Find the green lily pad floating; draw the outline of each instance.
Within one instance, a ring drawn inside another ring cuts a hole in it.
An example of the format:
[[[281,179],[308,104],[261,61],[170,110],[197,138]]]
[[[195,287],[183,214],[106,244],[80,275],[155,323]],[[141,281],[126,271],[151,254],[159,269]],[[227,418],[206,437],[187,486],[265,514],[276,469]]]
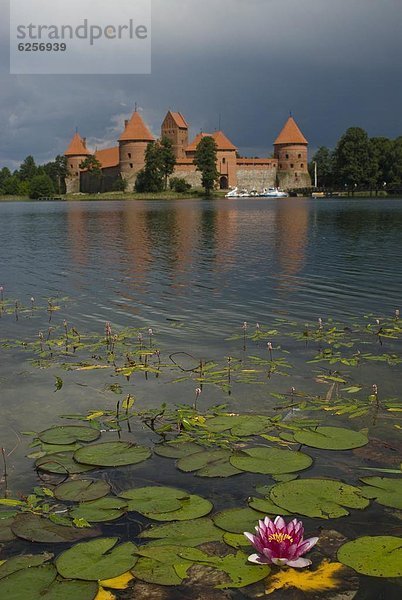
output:
[[[380,504],[389,507],[396,508],[402,510],[402,478],[396,479],[377,477],[366,477],[359,480],[366,484],[366,486],[362,487],[362,494],[365,498],[374,499]]]
[[[73,527],[64,526],[56,524],[44,517],[39,516],[32,513],[22,513],[15,518],[12,527],[12,532],[18,537],[32,542],[49,543],[64,543],[76,541],[85,538],[96,537],[100,532],[96,529],[80,529]]]
[[[145,582],[158,585],[171,586],[180,585],[189,568],[193,565],[191,562],[182,563],[186,568],[185,572],[180,577],[176,569],[175,565],[161,562],[155,559],[141,556],[132,571],[133,575],[138,579]]]
[[[402,538],[391,536],[366,536],[346,543],[338,551],[337,556],[339,561],[361,574],[378,577],[384,577],[389,578],[402,576]]]
[[[257,498],[253,497],[248,500],[249,506],[253,509],[265,514],[269,516],[278,516],[276,515],[284,516],[288,516],[292,514],[286,510],[276,505],[269,497],[263,498]]]
[[[193,547],[209,542],[218,541],[222,541],[223,531],[215,525],[211,519],[207,518],[198,518],[200,519],[180,522],[167,523],[162,525],[154,525],[150,528],[142,532],[138,537],[154,540],[148,544],[154,546],[159,545],[174,545],[179,544],[184,546]]]
[[[83,446],[77,443],[69,444],[52,444],[42,443],[40,447],[42,452],[45,454],[52,454],[64,452],[74,452]]]
[[[244,587],[265,578],[270,572],[269,566],[262,566],[252,565],[247,562],[247,555],[242,552],[239,552],[222,557],[208,554],[196,548],[175,545],[148,548],[144,546],[138,550],[141,557],[133,570],[133,574],[138,578],[146,581],[163,585],[179,585],[192,565],[196,564],[225,573],[230,581],[216,586],[218,588],[237,588]],[[205,576],[208,582],[208,571]]]
[[[147,447],[139,446],[129,442],[118,441],[116,442],[108,442],[86,446],[75,452],[74,459],[81,464],[102,467],[114,467],[137,464],[143,462],[151,456],[151,452]]]
[[[240,425],[243,419],[242,415],[221,415],[219,416],[213,417],[206,420],[205,425],[206,429],[212,432],[217,433],[222,433],[229,430],[236,425]]]
[[[190,442],[176,443],[168,442],[166,443],[155,446],[154,451],[157,455],[168,458],[180,458],[202,451],[203,447],[197,444]]]
[[[229,477],[235,475],[240,474],[242,471],[233,466],[230,461],[232,454],[231,450],[220,449],[215,450],[206,450],[189,455],[182,458],[177,462],[177,467],[184,472],[196,472],[196,475],[202,477]]]
[[[265,446],[261,446],[240,451],[240,452],[231,456],[230,461],[233,466],[243,471],[255,473],[268,474],[273,474],[290,473],[307,469],[313,462],[312,458],[308,455],[301,452],[294,451]]]
[[[75,579],[95,581],[111,579],[119,576],[133,568],[137,560],[136,547],[133,543],[129,542],[118,545],[118,538],[99,538],[90,542],[80,543],[65,551],[57,558],[55,562],[57,570],[61,576],[67,579]]]
[[[49,444],[55,444],[60,445],[73,444],[76,442],[92,442],[98,439],[102,433],[96,429],[83,426],[72,426],[58,426],[50,428],[38,434],[38,438],[43,442]]]
[[[189,497],[188,493],[174,488],[153,486],[153,487],[134,488],[120,493],[119,496],[125,500],[129,511],[135,511],[143,514],[153,512],[162,513],[176,511],[182,508],[181,500]]]
[[[189,495],[180,500],[181,507],[177,510],[166,512],[143,512],[142,514],[148,518],[158,521],[185,521],[202,517],[210,513],[213,508],[213,504],[208,500],[197,495]]]
[[[269,498],[276,504],[294,514],[327,519],[345,516],[349,514],[347,508],[358,509],[364,509],[369,505],[369,501],[362,497],[360,489],[337,480],[323,479],[301,479],[277,484],[273,486],[269,494]]]
[[[62,501],[81,502],[85,502],[95,500],[106,496],[110,491],[110,485],[102,480],[74,480],[72,481],[68,481],[57,486],[54,491],[55,498]]]
[[[19,570],[0,580],[0,597],[9,600],[24,600],[28,598],[31,600],[63,600],[75,598],[82,600],[94,600],[98,592],[98,586],[97,582],[87,581],[70,581],[62,580],[57,577],[57,571],[53,565],[44,565],[40,566]]]
[[[259,520],[263,519],[267,515],[264,513],[258,512],[250,508],[231,508],[215,514],[212,518],[215,524],[216,525],[223,530],[232,533],[242,533],[245,531],[253,531]]]
[[[82,503],[70,510],[70,515],[75,519],[83,519],[91,523],[104,522],[116,520],[122,516],[127,512],[127,502],[121,498],[111,497],[106,497],[91,501]]]
[[[315,448],[331,450],[348,450],[364,446],[369,443],[367,436],[362,433],[349,429],[337,427],[318,427],[314,430],[308,429],[294,432],[294,438],[296,442]]]
[[[39,566],[52,558],[53,556],[52,554],[44,553],[45,554],[29,555],[23,555],[14,557],[7,560],[2,564],[0,566],[0,579],[4,578],[17,571],[28,568]]]
[[[79,464],[73,459],[74,454],[71,452],[50,454],[38,459],[35,464],[36,468],[47,473],[66,475],[79,474],[93,470],[93,467],[88,465]]]
[[[11,527],[14,520],[14,515],[5,518],[1,518],[0,521],[0,543],[12,541],[15,537],[15,536],[12,531]]]

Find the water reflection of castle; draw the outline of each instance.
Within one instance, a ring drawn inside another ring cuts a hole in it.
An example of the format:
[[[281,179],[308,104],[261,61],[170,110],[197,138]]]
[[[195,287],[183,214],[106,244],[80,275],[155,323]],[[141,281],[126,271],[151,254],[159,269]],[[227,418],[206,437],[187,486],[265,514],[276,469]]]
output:
[[[184,293],[193,283],[194,275],[202,268],[224,286],[225,274],[240,270],[273,273],[277,279],[276,287],[287,293],[297,285],[296,281],[304,266],[308,240],[309,206],[306,200],[278,201],[269,206],[258,200],[250,212],[247,206],[237,207],[222,200],[217,207],[210,205],[203,208],[196,202],[173,201],[154,208],[148,203],[137,202],[111,205],[108,210],[96,211],[90,210],[82,203],[68,204],[68,228],[72,258],[79,270],[91,268],[91,254],[103,256],[100,268],[110,266],[119,269],[119,277],[127,281],[127,287],[144,293],[161,271],[176,294]],[[242,248],[251,244],[255,250],[255,262],[250,265],[242,263]]]
[[[183,178],[195,187],[201,187],[201,177],[193,162],[197,146],[202,138],[209,135],[214,138],[217,148],[217,166],[219,173],[219,185],[221,189],[238,186],[250,189],[261,189],[278,185],[284,189],[308,187],[311,183],[308,171],[308,143],[294,119],[290,116],[274,143],[274,155],[270,158],[245,158],[238,155],[237,148],[221,130],[211,134],[199,133],[193,141],[189,143],[189,126],[181,113],[168,111],[161,128],[161,137],[166,137],[171,140],[177,161],[174,176]],[[86,147],[86,140],[76,133],[72,139],[65,153],[68,163],[67,192],[74,193],[89,190],[91,180],[86,172],[80,169],[80,165],[89,155],[94,155],[102,166],[104,191],[110,191],[117,178],[122,177],[128,182],[128,189],[132,191],[138,172],[144,167],[146,146],[156,140],[136,110],[130,120],[125,121],[124,130],[119,138],[117,146],[92,152]]]

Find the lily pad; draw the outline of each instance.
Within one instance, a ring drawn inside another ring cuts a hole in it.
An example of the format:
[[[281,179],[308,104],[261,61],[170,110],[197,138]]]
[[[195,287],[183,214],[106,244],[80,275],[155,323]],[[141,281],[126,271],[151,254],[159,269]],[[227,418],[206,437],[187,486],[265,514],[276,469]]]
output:
[[[344,564],[352,568],[359,573],[366,575],[378,577],[398,577],[402,576],[402,538],[391,536],[367,536],[345,543],[338,551],[338,560]]]
[[[120,493],[119,496],[125,499],[129,511],[135,511],[143,514],[153,512],[162,513],[176,511],[182,508],[181,500],[189,497],[189,493],[173,488],[152,486],[154,487],[147,487],[131,489]]]
[[[177,467],[184,472],[196,472],[196,475],[203,477],[227,477],[236,475],[242,472],[231,464],[230,459],[233,453],[229,450],[221,449],[215,450],[207,450],[200,452],[198,452],[182,458],[177,462]]]
[[[150,528],[143,531],[138,537],[155,540],[148,545],[173,545],[177,544],[195,547],[204,543],[222,540],[223,531],[215,525],[211,519],[207,518],[201,518],[193,521],[189,521],[168,523],[161,525],[155,525]]]
[[[191,442],[177,443],[167,442],[169,443],[162,444],[155,446],[154,451],[157,455],[168,458],[180,458],[203,450],[203,447],[197,444]]]
[[[80,449],[74,454],[74,459],[81,464],[103,467],[115,467],[135,464],[143,462],[151,456],[151,451],[147,448],[142,446],[138,446],[129,442],[117,441],[119,442],[108,442],[87,446]]]
[[[99,430],[93,428],[82,426],[72,426],[58,426],[50,428],[38,434],[38,438],[43,442],[49,444],[56,444],[61,445],[72,444],[76,442],[92,442],[98,439],[101,434]]]
[[[63,543],[76,541],[85,538],[96,537],[100,532],[96,529],[80,529],[73,527],[64,526],[56,524],[44,517],[39,516],[32,513],[24,513],[18,515],[14,520],[12,527],[13,533],[18,537],[32,542],[49,543]]]
[[[178,575],[175,565],[164,563],[154,559],[146,557],[140,557],[132,571],[133,575],[139,580],[158,585],[173,586],[179,585],[183,582],[183,577]],[[184,564],[188,570],[191,567],[193,563],[188,562]]]
[[[16,538],[12,531],[11,527],[14,520],[14,516],[8,516],[10,517],[2,518],[0,520],[0,543],[3,542],[7,542],[11,541]]]
[[[223,433],[224,431],[228,431],[233,427],[242,423],[243,419],[243,415],[220,415],[206,420],[205,425],[206,429],[212,432],[217,433]]]
[[[366,486],[362,487],[362,494],[365,498],[374,499],[380,504],[389,507],[396,508],[402,510],[402,478],[396,479],[377,477],[366,477],[359,480],[366,484]]]
[[[267,515],[273,515],[288,516],[292,514],[280,507],[275,504],[269,497],[263,498],[257,498],[253,497],[248,500],[249,506],[253,509],[266,514]]]
[[[242,471],[265,474],[273,474],[290,473],[307,469],[313,462],[312,458],[308,455],[300,452],[264,446],[244,450],[233,455],[230,459],[231,464]]]
[[[242,533],[245,531],[253,531],[259,520],[264,519],[265,513],[258,512],[250,508],[231,508],[215,514],[212,518],[215,524],[220,528],[231,533]]]
[[[83,519],[91,523],[94,522],[104,522],[116,520],[127,512],[127,502],[122,499],[114,497],[106,497],[91,501],[82,503],[70,510],[70,515],[75,519]]]
[[[364,446],[369,443],[367,436],[362,433],[349,429],[337,427],[318,427],[313,430],[309,429],[302,430],[294,432],[294,440],[300,443],[315,448],[331,450],[348,450]]]
[[[110,492],[110,488],[109,484],[102,480],[74,480],[63,483],[55,488],[54,492],[55,498],[62,501],[85,502],[98,499],[105,496]]]
[[[181,521],[199,518],[209,514],[213,508],[213,506],[211,502],[197,495],[190,495],[185,498],[180,500],[181,506],[178,510],[167,512],[144,512],[143,514],[150,519],[160,521]]]
[[[81,600],[92,600],[97,596],[98,590],[98,586],[97,582],[82,581],[70,581],[62,580],[57,577],[57,571],[53,565],[44,565],[40,566],[19,570],[0,580],[0,597],[9,600],[24,600],[28,598],[31,600],[64,600],[72,598],[78,598]]]
[[[79,474],[93,470],[93,467],[88,465],[79,464],[74,460],[72,452],[67,452],[63,453],[59,453],[47,455],[38,459],[35,465],[37,469],[45,472],[63,475],[71,474]]]
[[[45,554],[15,556],[7,560],[2,564],[0,566],[0,579],[4,578],[17,571],[24,569],[38,566],[51,559],[53,556],[52,554],[44,553]]]
[[[60,575],[67,579],[75,579],[95,581],[115,578],[133,568],[137,560],[136,551],[136,546],[130,542],[128,542],[118,545],[118,538],[101,538],[85,543],[80,543],[62,553],[56,560],[55,564]]]
[[[277,484],[273,486],[269,494],[270,499],[279,506],[287,510],[292,514],[324,518],[324,519],[341,517],[349,514],[347,508],[362,509],[366,508],[370,504],[367,499],[362,497],[360,489],[337,480],[323,479],[301,479]]]

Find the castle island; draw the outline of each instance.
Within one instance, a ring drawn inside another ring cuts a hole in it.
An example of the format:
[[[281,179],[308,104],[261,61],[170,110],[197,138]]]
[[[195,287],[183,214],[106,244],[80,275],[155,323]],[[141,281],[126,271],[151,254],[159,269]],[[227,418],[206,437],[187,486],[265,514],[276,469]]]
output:
[[[308,171],[308,142],[291,115],[274,142],[273,157],[261,158],[240,157],[237,148],[221,130],[210,133],[200,133],[189,143],[189,126],[182,113],[169,111],[161,125],[161,137],[166,137],[171,141],[176,159],[175,170],[172,177],[181,177],[194,187],[201,187],[201,174],[195,169],[194,158],[198,143],[206,136],[211,136],[215,141],[217,148],[217,167],[219,174],[218,187],[223,190],[233,187],[260,189],[277,186],[283,189],[297,189],[309,187],[311,183]],[[101,166],[105,191],[109,191],[120,177],[127,181],[127,189],[132,192],[138,172],[145,167],[145,153],[148,144],[156,140],[136,109],[130,119],[125,121],[124,128],[116,146],[92,152],[87,148],[86,140],[76,131],[65,153],[68,167],[68,175],[66,181],[67,193],[77,193],[90,191],[88,172],[80,168],[83,161],[91,155],[95,157]]]

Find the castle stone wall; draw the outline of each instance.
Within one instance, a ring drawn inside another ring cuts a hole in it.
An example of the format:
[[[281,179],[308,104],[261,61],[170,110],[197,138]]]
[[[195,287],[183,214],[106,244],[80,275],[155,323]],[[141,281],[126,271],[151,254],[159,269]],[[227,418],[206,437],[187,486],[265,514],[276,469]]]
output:
[[[276,186],[276,169],[248,169],[237,169],[237,186],[240,188],[244,188],[250,190],[255,189],[260,191],[264,188]]]
[[[179,167],[175,171],[172,176],[173,177],[182,178],[194,188],[198,188],[202,187],[202,182],[201,173],[195,170],[195,166],[190,169],[184,169]]]

